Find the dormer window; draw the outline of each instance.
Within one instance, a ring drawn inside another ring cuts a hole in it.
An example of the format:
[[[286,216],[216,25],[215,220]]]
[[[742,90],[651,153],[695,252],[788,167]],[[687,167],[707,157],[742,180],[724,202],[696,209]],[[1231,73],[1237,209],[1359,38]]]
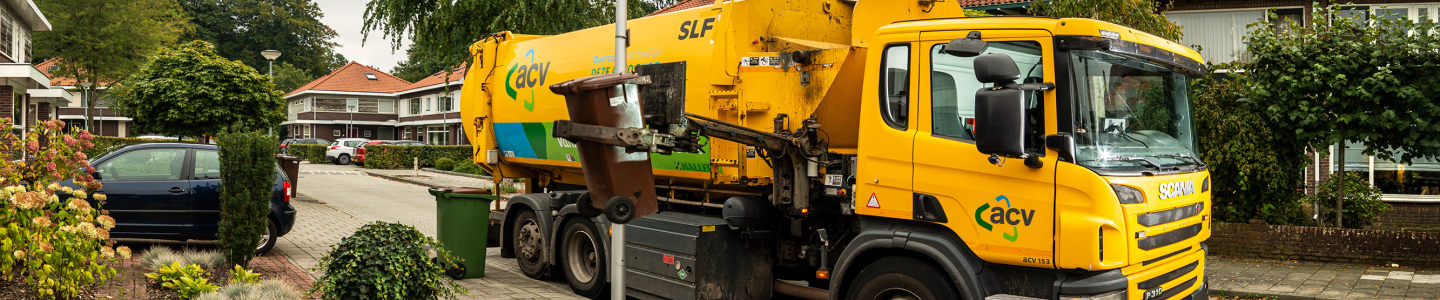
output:
[[[49,72],[53,73],[59,70],[59,66],[57,65],[53,65],[48,67]]]
[[[365,73],[365,74],[368,80],[378,80],[378,79],[374,73],[367,73],[369,72]]]

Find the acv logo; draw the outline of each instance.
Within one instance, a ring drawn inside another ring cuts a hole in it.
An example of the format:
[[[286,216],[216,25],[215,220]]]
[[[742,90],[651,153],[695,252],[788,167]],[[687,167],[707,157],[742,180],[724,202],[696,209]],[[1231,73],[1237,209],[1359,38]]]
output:
[[[1000,195],[994,200],[1005,203],[1005,207],[999,207],[998,202],[994,208],[988,203],[984,204],[975,211],[975,220],[977,224],[988,231],[993,231],[994,225],[1008,225],[1012,226],[1012,233],[1006,233],[1002,232],[1002,237],[1007,240],[1013,242],[1018,241],[1018,226],[1030,226],[1034,218],[1036,210],[1031,209],[1029,210],[1012,207],[1011,202],[1006,196]],[[984,212],[989,211],[988,222]]]
[[[535,99],[534,88],[544,86],[546,77],[551,62],[535,62],[535,57],[534,50],[532,49],[524,55],[529,58],[530,64],[526,65],[521,62],[513,64],[506,76],[506,92],[513,100],[520,100],[517,95],[518,93],[517,89],[523,89],[530,88],[530,97],[524,100],[524,108],[528,111],[534,111]]]

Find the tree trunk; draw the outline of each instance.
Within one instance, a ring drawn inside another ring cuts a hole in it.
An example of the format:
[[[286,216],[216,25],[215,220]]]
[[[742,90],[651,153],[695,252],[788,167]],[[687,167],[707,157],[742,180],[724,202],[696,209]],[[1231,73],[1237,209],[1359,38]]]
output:
[[[1335,217],[1335,227],[1343,227],[1343,202],[1345,191],[1345,180],[1346,176],[1345,171],[1345,154],[1346,142],[1344,138],[1344,126],[1340,125],[1341,137],[1341,141],[1337,151],[1338,171],[1338,176],[1337,180],[1338,186],[1336,194]]]

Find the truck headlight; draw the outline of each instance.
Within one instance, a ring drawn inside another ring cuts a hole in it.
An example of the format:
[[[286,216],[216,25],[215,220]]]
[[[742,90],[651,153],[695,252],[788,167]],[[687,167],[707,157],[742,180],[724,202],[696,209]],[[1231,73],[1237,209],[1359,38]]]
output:
[[[1096,295],[1061,295],[1060,300],[1120,300],[1127,299],[1127,292],[1123,290],[1122,290]]]
[[[1124,185],[1112,184],[1111,186],[1114,190],[1121,204],[1136,204],[1144,202],[1144,197],[1142,192],[1136,188]]]

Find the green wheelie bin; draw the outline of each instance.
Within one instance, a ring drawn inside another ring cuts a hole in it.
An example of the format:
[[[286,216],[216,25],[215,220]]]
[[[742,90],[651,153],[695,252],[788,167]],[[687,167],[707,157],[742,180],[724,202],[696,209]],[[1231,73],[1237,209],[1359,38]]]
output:
[[[429,189],[430,194],[435,195],[437,216],[437,238],[454,257],[462,259],[458,266],[447,266],[447,275],[455,279],[476,278],[484,278],[490,204],[498,198],[490,189],[456,187],[458,188]]]

